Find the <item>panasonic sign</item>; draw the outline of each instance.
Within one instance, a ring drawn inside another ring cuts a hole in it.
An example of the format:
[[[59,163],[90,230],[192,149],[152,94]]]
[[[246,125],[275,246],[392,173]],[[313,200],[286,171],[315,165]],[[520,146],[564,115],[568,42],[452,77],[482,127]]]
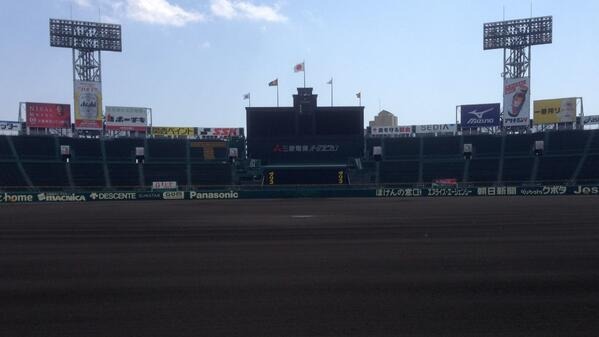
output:
[[[196,192],[192,191],[191,193],[190,191],[190,199],[193,200],[208,200],[231,199],[238,199],[239,197],[239,193],[237,192],[232,191],[226,192]]]

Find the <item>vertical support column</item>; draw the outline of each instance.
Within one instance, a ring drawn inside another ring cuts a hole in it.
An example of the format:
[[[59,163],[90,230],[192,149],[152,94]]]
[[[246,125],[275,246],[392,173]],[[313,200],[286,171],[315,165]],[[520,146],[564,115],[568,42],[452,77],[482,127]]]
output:
[[[423,154],[424,148],[424,137],[419,137],[420,139],[419,161],[418,183],[418,184],[422,184],[423,182],[423,162],[424,158]]]
[[[26,183],[28,188],[33,189],[34,187],[32,182],[30,178],[24,168],[21,162],[20,158],[12,141],[12,137],[10,136],[6,136],[7,141],[12,153],[18,168],[23,178],[23,179]]]
[[[100,144],[102,157],[102,161],[104,174],[105,183],[105,187],[109,189],[112,187],[111,182],[109,171],[107,158],[105,146],[104,139],[100,139]]]
[[[190,140],[186,138],[186,174],[187,184],[186,188],[187,190],[191,190],[192,183],[191,172],[191,161],[190,146],[191,148]]]
[[[505,156],[505,152],[506,136],[504,132],[502,132],[501,137],[501,143],[500,150],[499,163],[497,177],[497,184],[502,184],[503,182],[503,172]]]

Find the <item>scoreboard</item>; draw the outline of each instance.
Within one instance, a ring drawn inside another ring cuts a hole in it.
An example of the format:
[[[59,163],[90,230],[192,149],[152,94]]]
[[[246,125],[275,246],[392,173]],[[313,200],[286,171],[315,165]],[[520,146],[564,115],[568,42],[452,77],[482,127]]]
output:
[[[250,107],[246,109],[247,135],[247,146],[248,154],[251,159],[259,159],[266,163],[336,163],[346,162],[350,158],[359,158],[364,156],[364,108],[356,106],[342,107],[317,107],[316,102],[317,95],[312,94],[312,88],[298,88],[298,94],[294,96],[294,107]]]

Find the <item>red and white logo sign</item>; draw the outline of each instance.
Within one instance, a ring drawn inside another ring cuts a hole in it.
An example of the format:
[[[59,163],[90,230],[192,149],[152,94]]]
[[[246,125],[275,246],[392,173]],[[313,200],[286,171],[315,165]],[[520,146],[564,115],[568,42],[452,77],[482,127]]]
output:
[[[27,127],[36,128],[60,128],[67,129],[71,127],[71,118],[70,105],[64,104],[34,103],[26,103],[26,121]]]

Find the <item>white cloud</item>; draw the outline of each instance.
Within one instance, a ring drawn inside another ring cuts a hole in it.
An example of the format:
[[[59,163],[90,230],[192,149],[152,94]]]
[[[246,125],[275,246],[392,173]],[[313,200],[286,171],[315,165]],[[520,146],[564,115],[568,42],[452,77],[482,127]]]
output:
[[[116,21],[116,18],[128,18],[132,20],[145,23],[180,27],[192,23],[205,21],[206,16],[199,11],[186,9],[174,3],[174,0],[69,0],[73,3],[81,7],[86,8],[96,6],[107,9],[109,13],[107,16],[112,21]],[[255,4],[250,0],[211,0],[210,5],[210,11],[213,17],[228,19],[242,19],[265,22],[284,22],[289,19],[281,13],[278,5]]]
[[[277,22],[286,22],[288,18],[281,14],[278,5],[271,6],[267,5],[256,5],[248,1],[238,0],[212,0],[210,8],[213,15],[228,19],[239,18],[243,18],[256,21]]]
[[[204,15],[196,11],[189,11],[184,9],[177,5],[172,4],[166,0],[127,0],[126,12],[128,17],[134,20],[153,24],[179,26],[180,27],[190,23],[202,21],[205,19]]]

